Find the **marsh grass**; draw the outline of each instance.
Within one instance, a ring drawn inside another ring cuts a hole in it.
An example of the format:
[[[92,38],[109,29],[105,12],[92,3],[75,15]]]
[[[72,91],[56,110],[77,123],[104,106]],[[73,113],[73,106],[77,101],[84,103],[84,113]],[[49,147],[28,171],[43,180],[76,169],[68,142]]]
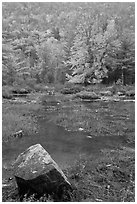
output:
[[[2,130],[2,134],[4,139],[8,138],[8,137],[13,135],[14,133],[18,131],[23,130],[23,133],[26,135],[34,134],[36,131],[36,127],[34,122],[30,116],[24,116],[19,113],[15,111],[11,111],[13,112],[5,113],[3,115],[3,121],[2,126],[3,126]]]
[[[117,103],[113,102],[105,103],[96,102],[92,103],[77,103],[76,101],[70,102],[65,102],[63,101],[59,110],[58,109],[58,114],[52,118],[53,122],[64,127],[68,130],[75,131],[79,130],[79,128],[83,128],[83,131],[87,132],[95,136],[109,136],[113,135],[120,136],[118,135],[125,137],[125,140],[127,140],[132,143],[135,139],[134,131],[135,127],[135,120],[134,103],[128,103],[121,102]]]
[[[14,101],[8,101],[5,99],[6,101],[3,100],[2,111],[2,135],[3,141],[5,141],[16,132],[22,130],[23,130],[24,137],[25,136],[26,136],[34,134],[37,132],[37,128],[36,119],[33,113],[35,111],[39,110],[40,106],[39,102],[38,104],[38,99],[35,98],[39,96],[30,95],[28,99],[30,102],[22,103],[19,100],[19,103],[15,103]],[[31,103],[31,99],[32,100],[37,100],[36,103]]]

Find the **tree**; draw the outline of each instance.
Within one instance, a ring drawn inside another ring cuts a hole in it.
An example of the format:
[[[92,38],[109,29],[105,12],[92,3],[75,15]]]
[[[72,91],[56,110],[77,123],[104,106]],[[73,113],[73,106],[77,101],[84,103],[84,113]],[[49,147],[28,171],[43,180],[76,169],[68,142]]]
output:
[[[8,85],[13,85],[13,84],[15,80],[16,73],[15,66],[15,62],[13,57],[12,56],[12,51],[11,47],[10,47],[5,44],[3,44],[2,47],[2,77],[3,75],[2,80],[2,84],[5,85],[10,84]]]
[[[103,27],[100,27],[100,20],[97,15],[94,18],[89,15],[85,14],[85,16],[83,20],[84,21],[79,28],[73,46],[71,50],[71,55],[70,62],[72,71],[73,69],[71,80],[72,82],[73,80],[72,78],[73,76],[79,80],[80,79],[81,79],[80,83],[99,83],[101,82],[103,78],[107,76],[108,69],[107,68],[109,62],[107,61],[108,57],[109,59],[110,53],[116,52],[116,50],[118,50],[120,46],[120,42],[117,38],[117,31],[115,27],[115,21],[113,20],[107,20],[107,25],[105,31]]]

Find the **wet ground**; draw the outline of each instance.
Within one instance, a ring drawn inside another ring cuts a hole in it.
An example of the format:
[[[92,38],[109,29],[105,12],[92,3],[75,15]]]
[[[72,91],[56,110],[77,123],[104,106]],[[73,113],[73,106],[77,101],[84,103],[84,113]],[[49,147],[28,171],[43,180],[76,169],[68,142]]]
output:
[[[96,102],[72,102],[74,101],[63,102],[56,100],[56,98],[51,96],[46,98],[46,103],[43,103],[43,107],[42,110],[35,112],[39,128],[38,134],[27,137],[24,137],[20,139],[12,140],[3,143],[3,177],[9,176],[8,171],[9,166],[16,158],[19,154],[32,145],[39,143],[49,152],[54,160],[59,164],[61,168],[65,168],[73,165],[78,158],[83,155],[95,155],[95,157],[99,157],[100,151],[108,148],[113,149],[123,146],[134,148],[134,144],[132,142],[128,142],[127,138],[134,138],[135,106],[134,102],[104,102],[100,101]],[[64,122],[59,122],[62,117]],[[81,115],[79,116],[79,111]],[[74,115],[74,117],[70,116]],[[79,120],[83,120],[83,122]]]

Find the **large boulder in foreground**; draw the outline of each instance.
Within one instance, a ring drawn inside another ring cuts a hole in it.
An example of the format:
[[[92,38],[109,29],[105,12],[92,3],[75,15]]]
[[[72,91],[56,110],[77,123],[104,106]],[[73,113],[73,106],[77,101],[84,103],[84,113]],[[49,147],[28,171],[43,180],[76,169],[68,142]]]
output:
[[[89,100],[95,100],[101,98],[94,92],[82,91],[78,93],[77,92],[76,96],[82,99]]]
[[[19,155],[14,164],[14,175],[17,183],[20,196],[22,196],[26,194],[33,194],[33,193],[38,195],[41,196],[44,194],[48,195],[53,195],[61,199],[62,196],[64,191],[71,190],[71,185],[62,171],[46,150],[39,144],[30,147],[25,151]]]

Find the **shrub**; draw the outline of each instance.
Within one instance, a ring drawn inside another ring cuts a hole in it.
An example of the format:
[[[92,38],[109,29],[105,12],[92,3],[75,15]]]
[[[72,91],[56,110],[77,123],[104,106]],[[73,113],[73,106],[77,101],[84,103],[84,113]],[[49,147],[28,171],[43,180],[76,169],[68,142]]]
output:
[[[13,95],[13,93],[12,95],[13,87],[9,86],[3,86],[2,89],[2,97],[6,99],[12,99]]]
[[[134,97],[135,95],[135,91],[133,90],[128,91],[126,92],[126,96],[130,97]]]
[[[71,84],[67,83],[69,84],[66,84],[66,85],[61,91],[62,94],[75,94],[81,91],[82,91],[83,87],[79,85]]]
[[[77,94],[76,96],[82,99],[89,99],[90,100],[99,99],[99,96],[94,92],[82,91],[78,93]]]

